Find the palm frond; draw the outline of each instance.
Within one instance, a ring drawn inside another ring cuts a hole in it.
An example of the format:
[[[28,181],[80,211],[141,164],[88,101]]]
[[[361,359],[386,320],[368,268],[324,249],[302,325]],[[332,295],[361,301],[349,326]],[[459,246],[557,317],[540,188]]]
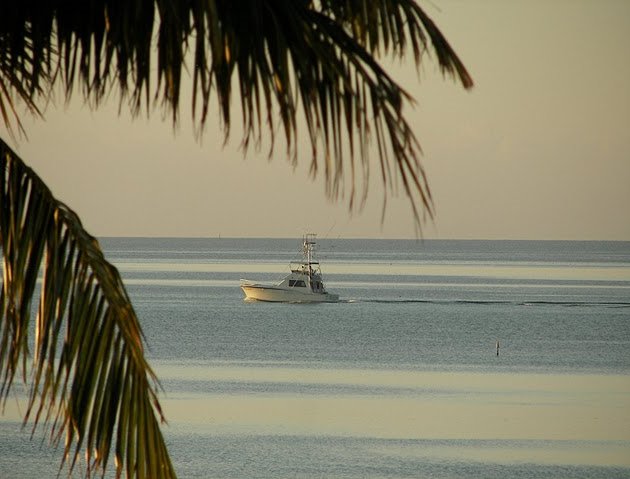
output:
[[[33,62],[34,55],[32,49],[32,43],[26,41],[22,47],[22,55],[18,55],[22,64],[22,68],[15,68],[14,53],[9,55],[7,51],[1,47],[5,40],[0,32],[0,116],[11,136],[15,137],[13,125],[17,126],[17,133],[21,135],[26,134],[17,111],[15,98],[22,100],[29,111],[37,115],[42,115],[35,101],[35,96],[42,93],[38,83],[40,77],[47,78],[46,72],[38,71],[38,64]]]
[[[154,96],[170,110],[174,123],[178,117],[181,84],[188,60],[193,84],[192,111],[201,130],[211,109],[210,100],[214,93],[227,139],[231,128],[233,87],[239,88],[244,131],[243,145],[259,144],[263,131],[271,134],[271,155],[274,151],[275,129],[281,125],[287,145],[287,156],[296,162],[300,114],[305,120],[311,148],[311,171],[323,170],[328,193],[336,198],[349,174],[351,208],[355,201],[355,175],[363,182],[365,198],[372,159],[369,151],[375,149],[386,193],[394,191],[400,180],[418,218],[421,211],[433,213],[429,187],[419,160],[421,150],[414,131],[405,118],[403,109],[414,101],[378,63],[380,56],[405,57],[410,50],[417,66],[433,53],[443,73],[457,78],[466,89],[474,84],[464,65],[431,19],[415,0],[190,0],[133,0],[123,3],[100,0],[92,2],[51,0],[31,9],[22,2],[5,2],[0,9],[0,58],[9,59],[0,65],[28,75],[27,87],[18,95],[31,100],[42,84],[61,78],[68,96],[79,83],[87,100],[96,106],[112,88],[120,92],[122,99],[128,98],[132,112],[150,108],[151,82],[155,82]]]
[[[136,316],[117,270],[105,260],[97,240],[85,231],[75,213],[55,199],[40,178],[0,139],[0,242],[2,246],[3,280],[0,298],[0,401],[5,402],[15,379],[19,377],[30,385],[25,423],[31,418],[34,429],[39,423],[49,426],[53,443],[65,436],[63,463],[68,463],[71,471],[83,451],[86,457],[88,474],[106,470],[113,446],[117,473],[139,478],[175,477],[159,425],[164,420],[156,394],[157,382],[154,374],[144,358],[142,333]],[[31,308],[36,299],[37,281],[41,274],[42,282],[35,327],[36,335],[32,361],[28,361]]]
[[[350,171],[350,208],[356,202],[355,177],[360,170],[364,189],[360,200],[365,200],[372,157],[370,153],[375,144],[385,192],[395,191],[399,180],[410,199],[415,218],[419,220],[422,212],[432,215],[432,200],[426,176],[419,160],[421,149],[413,130],[403,115],[403,108],[414,101],[381,66],[375,58],[383,53],[403,57],[410,47],[417,65],[431,46],[443,72],[459,79],[465,88],[472,87],[472,79],[455,53],[428,15],[412,0],[352,1],[311,1],[278,0],[271,2],[207,2],[213,6],[202,13],[191,13],[198,32],[206,35],[212,54],[211,62],[205,62],[205,44],[197,48],[195,58],[204,58],[195,64],[194,83],[204,85],[200,122],[204,123],[210,90],[216,91],[224,124],[230,126],[230,99],[233,73],[240,88],[246,147],[252,137],[259,143],[263,130],[261,117],[273,136],[273,125],[279,122],[283,127],[290,158],[297,159],[298,115],[304,116],[311,145],[311,172],[323,169],[328,194],[336,198],[342,192],[346,170]],[[252,15],[243,15],[242,11],[253,11]]]

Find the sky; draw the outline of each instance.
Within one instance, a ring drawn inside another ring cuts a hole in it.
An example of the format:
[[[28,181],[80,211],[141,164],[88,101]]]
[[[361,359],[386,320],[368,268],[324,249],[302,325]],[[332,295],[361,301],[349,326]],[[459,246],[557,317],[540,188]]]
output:
[[[423,148],[422,163],[427,173],[435,205],[436,217],[423,225],[423,238],[471,239],[630,240],[630,2],[624,0],[484,1],[434,0],[420,3],[442,30],[471,73],[476,85],[469,91],[441,76],[434,61],[428,57],[418,73],[412,63],[388,65],[392,74],[417,101],[404,110]],[[327,200],[322,175],[311,181],[308,172],[310,150],[305,130],[301,131],[297,168],[290,166],[281,147],[268,159],[268,149],[241,151],[239,130],[234,126],[227,146],[217,120],[211,117],[201,141],[195,136],[190,118],[189,96],[183,92],[181,122],[176,130],[158,109],[134,119],[124,110],[120,115],[116,98],[92,112],[77,93],[67,106],[62,99],[48,106],[42,119],[22,115],[28,138],[11,138],[1,125],[0,135],[50,186],[54,195],[77,212],[89,232],[97,236],[260,237],[299,237],[306,231],[333,238],[417,238],[412,213],[405,194],[390,198],[382,221],[383,193],[378,180],[370,183],[368,201],[362,211],[349,212],[347,199]],[[378,164],[373,163],[372,178],[378,179]]]

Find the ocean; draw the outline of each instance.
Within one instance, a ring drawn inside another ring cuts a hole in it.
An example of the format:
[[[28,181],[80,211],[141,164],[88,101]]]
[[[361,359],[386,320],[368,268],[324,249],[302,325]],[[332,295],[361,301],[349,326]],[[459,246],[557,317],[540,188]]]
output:
[[[567,478],[630,478],[630,242],[374,240],[318,238],[317,253],[327,289],[341,296],[335,304],[277,304],[244,301],[238,280],[279,281],[288,271],[288,262],[300,258],[300,239],[200,239],[104,238],[100,241],[108,259],[120,269],[147,339],[147,356],[164,389],[160,398],[169,423],[162,428],[178,475],[183,478]],[[51,451],[41,430],[30,440],[30,428],[24,429],[10,403],[0,419],[0,478],[55,477],[61,451]]]

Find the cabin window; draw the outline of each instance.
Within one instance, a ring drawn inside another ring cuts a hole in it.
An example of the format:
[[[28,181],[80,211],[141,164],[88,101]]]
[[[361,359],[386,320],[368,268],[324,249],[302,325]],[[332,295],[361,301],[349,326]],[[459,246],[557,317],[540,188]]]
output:
[[[305,281],[303,280],[289,280],[289,286],[292,287],[306,287]]]

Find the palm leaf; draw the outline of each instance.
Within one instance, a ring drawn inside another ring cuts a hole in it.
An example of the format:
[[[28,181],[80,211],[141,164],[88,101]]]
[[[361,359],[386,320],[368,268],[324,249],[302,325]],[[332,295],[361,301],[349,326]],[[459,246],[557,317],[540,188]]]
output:
[[[327,192],[332,198],[344,193],[344,185],[349,182],[349,204],[352,209],[356,199],[356,182],[360,180],[365,199],[374,149],[386,194],[395,193],[399,182],[410,199],[417,221],[423,212],[432,215],[432,201],[427,180],[419,160],[421,150],[414,131],[406,120],[402,109],[414,101],[380,65],[376,59],[386,55],[404,58],[409,50],[417,67],[428,56],[433,54],[443,73],[457,78],[465,88],[473,87],[470,74],[433,21],[414,0],[191,0],[130,0],[124,3],[97,0],[92,2],[52,0],[29,9],[20,2],[5,2],[0,9],[0,61],[0,69],[19,73],[25,86],[15,94],[31,102],[45,84],[49,87],[60,78],[69,97],[77,83],[88,101],[96,106],[114,88],[135,113],[150,106],[149,98],[153,92],[177,122],[182,78],[187,73],[186,62],[191,62],[193,115],[201,131],[209,113],[212,93],[216,98],[227,140],[231,127],[233,87],[238,85],[243,122],[243,146],[260,145],[263,130],[271,136],[270,156],[274,152],[275,130],[281,125],[291,162],[297,161],[299,118],[304,118],[311,147],[311,172],[323,171]],[[0,88],[0,108],[7,95]]]
[[[117,475],[125,471],[129,477],[175,477],[159,426],[164,420],[156,395],[157,379],[144,358],[142,333],[136,316],[117,270],[105,260],[97,241],[84,230],[76,214],[56,199],[32,170],[26,166],[5,143],[0,140],[0,242],[2,246],[3,280],[0,296],[0,399],[5,402],[17,375],[30,385],[25,423],[32,418],[34,428],[41,423],[49,425],[54,443],[65,436],[64,459],[72,470],[81,452],[86,454],[88,474],[106,469],[112,444],[114,444]],[[41,273],[42,282],[35,327],[36,335],[32,361],[28,361],[31,306],[36,299],[36,285]]]

